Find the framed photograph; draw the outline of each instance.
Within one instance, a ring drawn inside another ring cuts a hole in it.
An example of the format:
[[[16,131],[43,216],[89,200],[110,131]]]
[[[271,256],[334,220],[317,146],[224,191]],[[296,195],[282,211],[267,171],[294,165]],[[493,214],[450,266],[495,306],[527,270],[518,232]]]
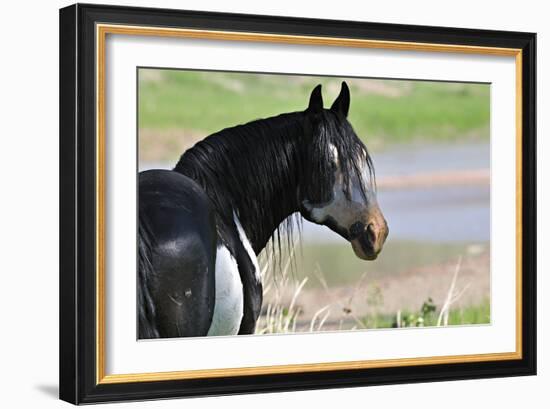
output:
[[[75,5],[60,9],[60,398],[74,404],[99,402],[526,375],[536,374],[536,241],[535,72],[536,34],[528,33],[92,5]]]

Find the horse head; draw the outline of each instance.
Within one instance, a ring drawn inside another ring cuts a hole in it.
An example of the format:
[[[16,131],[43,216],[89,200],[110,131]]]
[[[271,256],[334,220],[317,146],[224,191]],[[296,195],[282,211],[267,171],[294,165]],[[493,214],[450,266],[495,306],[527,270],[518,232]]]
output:
[[[300,209],[302,216],[308,220],[328,227],[350,242],[357,257],[367,260],[373,260],[377,258],[389,233],[388,225],[377,202],[373,165],[366,147],[356,134],[347,118],[350,104],[350,93],[347,84],[343,81],[339,95],[329,109],[324,109],[320,84],[312,91],[308,107],[304,112],[305,117],[302,177],[299,193]]]

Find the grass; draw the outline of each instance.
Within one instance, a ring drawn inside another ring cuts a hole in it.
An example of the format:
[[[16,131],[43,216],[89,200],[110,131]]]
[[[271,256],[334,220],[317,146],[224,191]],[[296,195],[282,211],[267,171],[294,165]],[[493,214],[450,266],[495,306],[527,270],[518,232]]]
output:
[[[366,315],[361,318],[364,328],[375,329],[402,327],[431,327],[438,326],[437,321],[438,317],[436,313],[438,306],[434,313],[422,314],[421,309],[418,311],[410,311],[406,310],[393,314],[380,314]],[[445,326],[460,325],[477,325],[490,323],[490,304],[489,300],[485,300],[477,305],[470,305],[465,307],[453,308],[449,311],[449,319]],[[396,324],[399,320],[400,324]]]
[[[336,296],[326,279],[323,270],[319,268],[316,275],[301,278],[292,273],[292,252],[282,265],[264,254],[262,258],[262,280],[264,284],[264,304],[256,332],[262,334],[368,329],[415,327],[424,327],[485,324],[490,323],[490,303],[488,297],[476,303],[458,306],[457,303],[470,287],[470,283],[457,285],[457,279],[461,270],[461,258],[455,263],[453,276],[447,289],[437,290],[434,296],[441,301],[439,305],[435,304],[432,297],[428,297],[416,310],[398,309],[392,313],[382,312],[384,305],[383,291],[378,287],[370,283],[369,275],[365,272],[348,287],[350,291]],[[321,298],[324,302],[313,307],[307,303],[311,300],[311,289],[306,288],[306,282],[316,279],[326,294],[321,296],[318,290],[313,296],[317,299]]]
[[[338,92],[341,79],[321,77],[272,75],[141,69],[139,75],[139,130],[153,132],[169,139],[177,137],[175,130],[202,137],[226,127],[287,112],[305,109],[312,88],[319,83],[323,83],[325,106],[329,107]],[[372,149],[394,143],[421,141],[446,141],[467,138],[489,138],[490,86],[485,84],[467,84],[418,81],[358,79],[347,79],[351,89],[352,100],[349,118],[357,133]]]

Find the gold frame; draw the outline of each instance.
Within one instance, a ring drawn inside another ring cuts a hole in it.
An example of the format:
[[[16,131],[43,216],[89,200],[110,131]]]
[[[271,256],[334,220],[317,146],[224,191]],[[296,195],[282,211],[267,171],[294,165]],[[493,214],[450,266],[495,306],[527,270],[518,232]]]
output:
[[[103,384],[226,377],[273,374],[283,374],[358,369],[491,361],[522,360],[522,165],[522,49],[390,41],[308,36],[300,36],[243,32],[186,29],[106,24],[96,24],[96,184],[97,199],[96,208],[96,264],[96,384]],[[173,37],[218,40],[348,47],[494,55],[515,57],[516,71],[516,348],[515,352],[390,359],[360,361],[328,362],[309,364],[285,365],[162,372],[105,375],[105,267],[104,263],[105,229],[105,210],[104,206],[105,192],[105,41],[108,34]]]

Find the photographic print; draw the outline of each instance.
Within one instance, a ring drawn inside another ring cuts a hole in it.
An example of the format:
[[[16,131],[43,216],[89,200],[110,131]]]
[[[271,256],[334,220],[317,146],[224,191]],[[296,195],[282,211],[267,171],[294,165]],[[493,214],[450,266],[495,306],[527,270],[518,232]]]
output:
[[[139,214],[137,300],[138,339],[254,334],[272,334],[491,324],[490,247],[490,84],[392,79],[323,77],[300,75],[184,70],[139,67],[137,72],[138,118]]]
[[[536,374],[536,202],[535,119],[536,35],[529,33],[190,11],[76,4],[60,10],[60,398],[74,404],[256,392],[267,392]]]

